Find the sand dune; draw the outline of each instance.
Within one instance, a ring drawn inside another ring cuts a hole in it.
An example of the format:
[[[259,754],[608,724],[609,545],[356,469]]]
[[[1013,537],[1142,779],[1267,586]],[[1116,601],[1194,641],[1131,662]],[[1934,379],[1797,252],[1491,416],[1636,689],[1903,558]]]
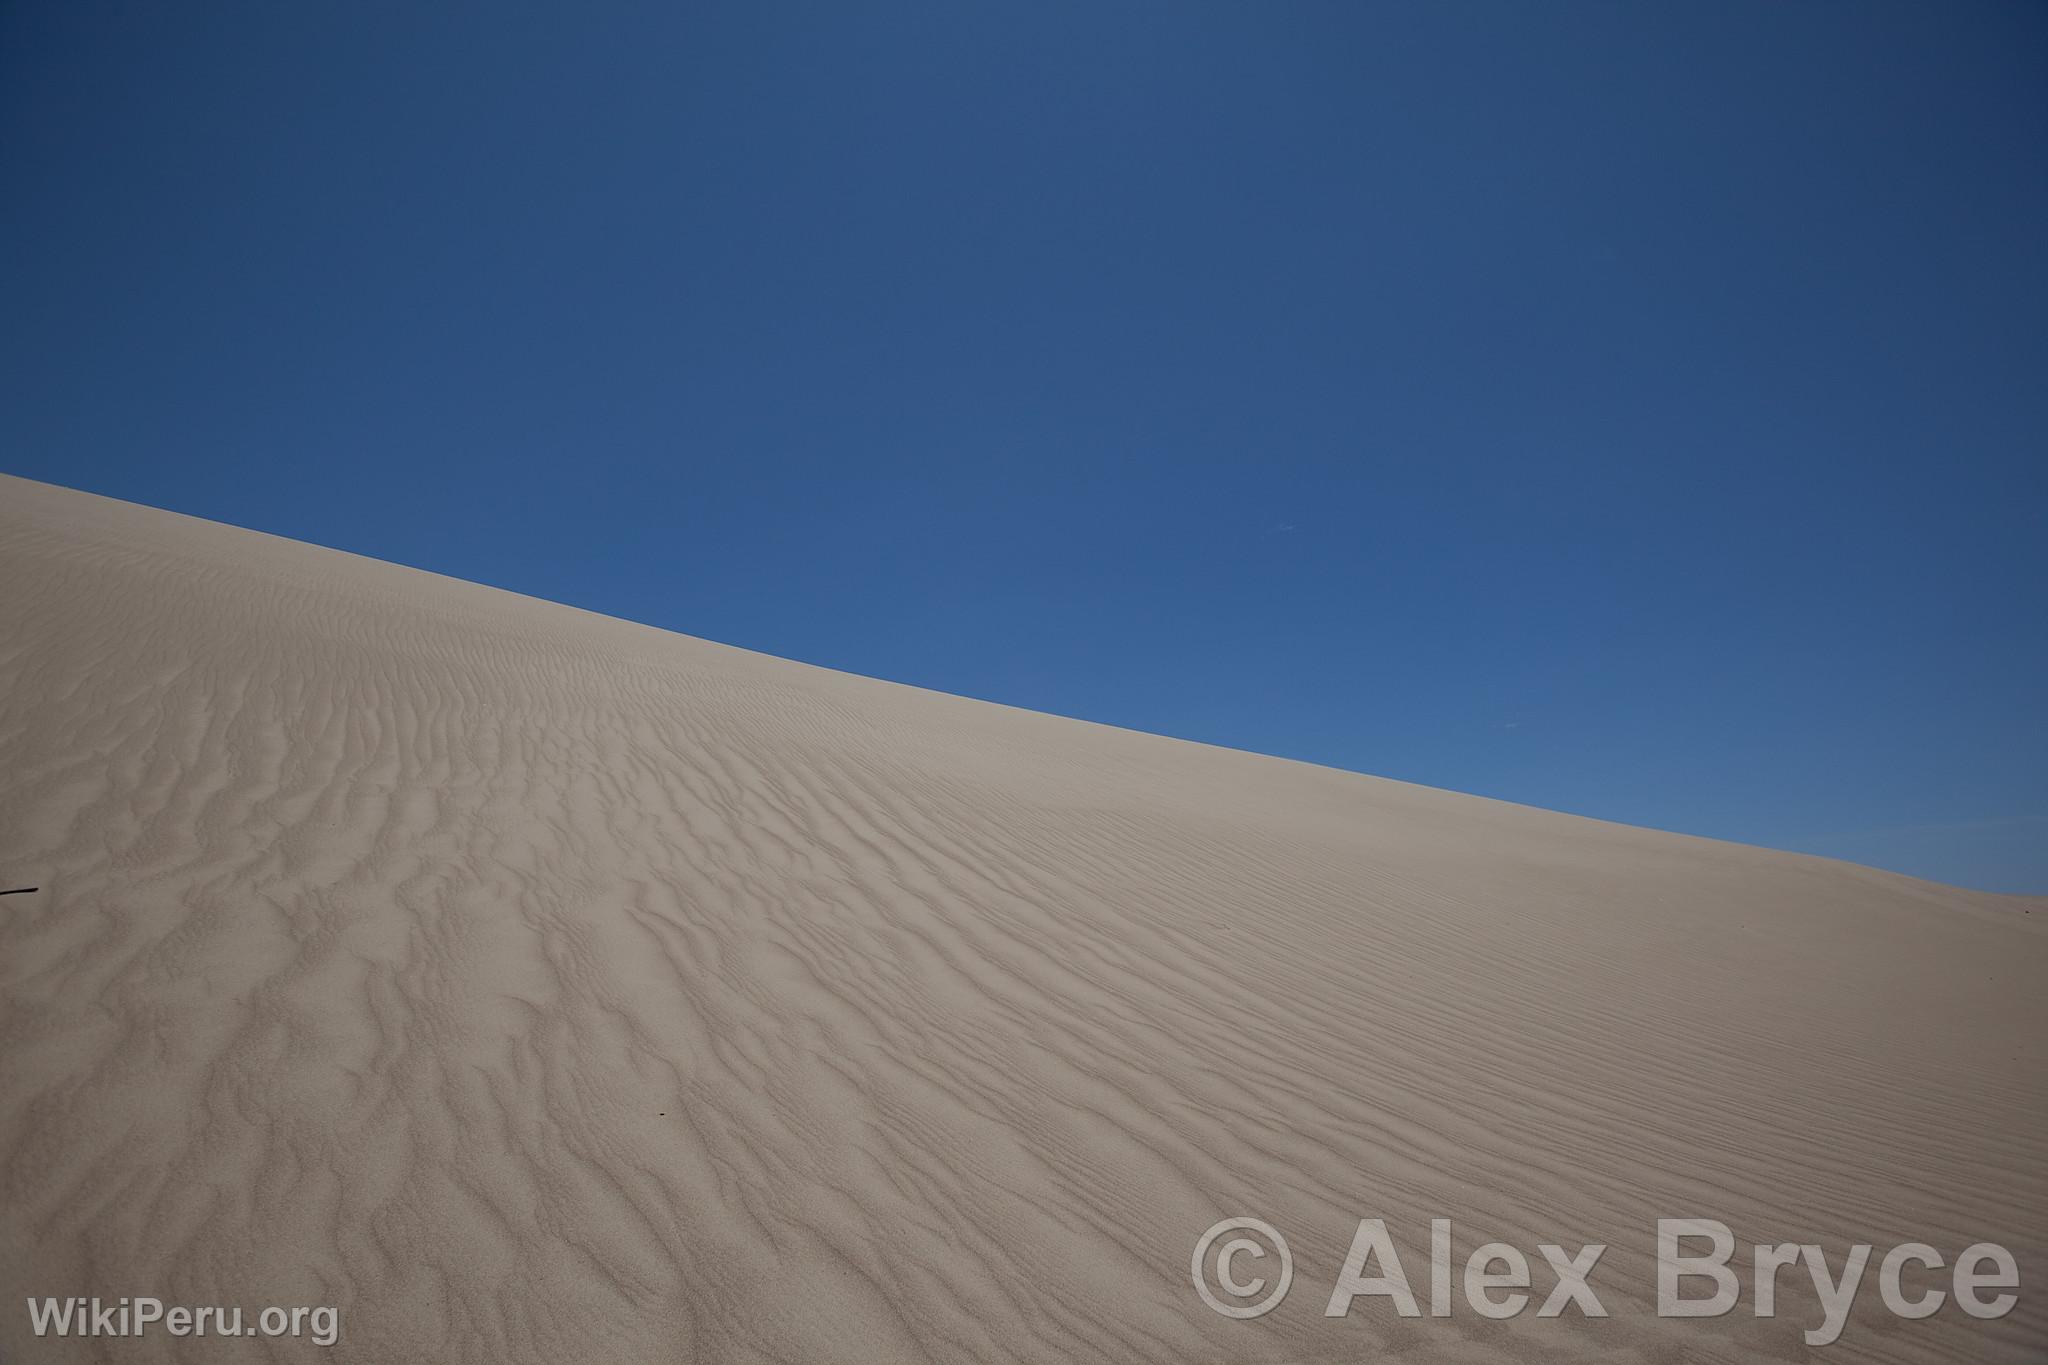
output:
[[[41,888],[0,904],[0,1359],[452,1361],[2016,1361],[2042,1358],[2048,1244],[2048,901],[1973,894],[1834,862],[1643,831],[944,696],[786,662],[381,563],[15,479],[0,480],[0,884]],[[2007,1317],[1894,1318],[1866,1285],[1839,1344],[1814,1351],[1800,1337],[1822,1317],[1802,1272],[1781,1275],[1777,1318],[1664,1319],[1654,1314],[1656,1218],[1716,1217],[1749,1242],[1930,1243],[1947,1255],[1988,1240],[2015,1252],[2027,1287]],[[1358,1218],[1386,1218],[1425,1306],[1429,1218],[1453,1218],[1458,1258],[1483,1241],[1611,1244],[1593,1281],[1609,1318],[1400,1318],[1382,1298],[1322,1316]],[[340,1342],[35,1339],[26,1297],[152,1294],[171,1304],[336,1305]],[[1236,1214],[1281,1228],[1296,1258],[1294,1292],[1255,1322],[1218,1317],[1195,1295],[1188,1258],[1202,1231]]]

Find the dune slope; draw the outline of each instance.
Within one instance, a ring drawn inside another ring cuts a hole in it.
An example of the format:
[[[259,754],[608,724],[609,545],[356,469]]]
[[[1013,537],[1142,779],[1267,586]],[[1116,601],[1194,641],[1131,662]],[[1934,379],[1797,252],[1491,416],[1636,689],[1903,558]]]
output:
[[[41,890],[0,899],[0,1360],[268,1360],[324,1355],[303,1340],[36,1340],[27,1296],[152,1294],[170,1304],[336,1305],[341,1361],[1802,1361],[2038,1360],[2048,1320],[2035,1293],[2000,1320],[1894,1318],[1866,1284],[1839,1345],[1813,1353],[1800,1337],[1822,1317],[1803,1271],[1780,1274],[1777,1317],[1657,1318],[1653,1258],[1657,1217],[1719,1218],[1743,1242],[1817,1242],[1837,1268],[1849,1243],[2004,1244],[2031,1288],[2048,1268],[2048,901],[1972,894],[1842,864],[1655,833],[978,703],[794,664],[335,552],[14,479],[0,479],[0,884]],[[1430,1217],[1454,1219],[1457,1258],[1494,1239],[1529,1253],[1539,1302],[1550,1284],[1536,1244],[1609,1243],[1592,1282],[1610,1317],[1510,1318],[1399,1316],[1383,1297],[1322,1316],[1358,1219],[1385,1218],[1426,1312]],[[1255,1322],[1221,1318],[1196,1297],[1188,1259],[1204,1228],[1238,1214],[1282,1229],[1296,1262],[1293,1293]]]

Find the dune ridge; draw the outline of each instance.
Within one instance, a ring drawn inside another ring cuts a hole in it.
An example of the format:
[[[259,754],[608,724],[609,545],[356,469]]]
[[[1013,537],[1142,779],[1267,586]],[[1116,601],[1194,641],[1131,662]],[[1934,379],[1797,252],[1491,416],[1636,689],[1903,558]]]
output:
[[[2015,1361],[2041,1359],[2048,1319],[2032,1289],[2048,1265],[2048,900],[1969,893],[1837,862],[1657,833],[976,702],[784,661],[342,553],[0,476],[0,883],[42,888],[0,906],[0,1360],[695,1361]],[[1742,1242],[1876,1243],[2004,1244],[2028,1286],[2006,1318],[1894,1319],[1867,1284],[1840,1344],[1815,1352],[1799,1336],[1821,1317],[1800,1273],[1780,1277],[1778,1317],[1656,1318],[1656,1218],[1721,1219]],[[1610,1318],[1399,1318],[1382,1299],[1321,1316],[1358,1218],[1386,1218],[1425,1303],[1429,1218],[1453,1218],[1459,1245],[1609,1242],[1594,1282]],[[340,1342],[34,1339],[26,1296],[153,1294],[168,1303],[338,1306]],[[1254,1323],[1210,1313],[1188,1277],[1195,1238],[1234,1214],[1282,1228],[1297,1264],[1288,1301]]]

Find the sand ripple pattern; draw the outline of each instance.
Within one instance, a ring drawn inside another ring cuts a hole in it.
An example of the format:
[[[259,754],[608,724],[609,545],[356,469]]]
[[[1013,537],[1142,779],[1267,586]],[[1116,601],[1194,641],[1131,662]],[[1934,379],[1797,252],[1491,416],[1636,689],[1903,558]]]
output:
[[[1970,894],[1829,862],[1635,830],[988,705],[813,669],[384,564],[25,482],[0,478],[0,877],[44,890],[0,901],[0,1360],[711,1362],[2017,1361],[2041,1358],[2048,1268],[2048,902]],[[2006,1320],[1893,1321],[1867,1286],[1842,1345],[1814,1354],[1798,1335],[1820,1315],[1788,1274],[1777,1320],[1658,1321],[1651,1310],[1654,1219],[1697,1214],[1724,1219],[1744,1241],[1894,1242],[2003,1242],[2035,1289]],[[1417,1273],[1431,1215],[1454,1217],[1460,1244],[1609,1241],[1596,1281],[1610,1320],[1401,1320],[1379,1303],[1320,1317],[1356,1218],[1387,1217]],[[33,1341],[23,1297],[98,1293],[200,1303],[339,1305],[341,1344]],[[1186,1278],[1195,1237],[1237,1213],[1284,1228],[1298,1261],[1294,1296],[1249,1324],[1208,1313]]]

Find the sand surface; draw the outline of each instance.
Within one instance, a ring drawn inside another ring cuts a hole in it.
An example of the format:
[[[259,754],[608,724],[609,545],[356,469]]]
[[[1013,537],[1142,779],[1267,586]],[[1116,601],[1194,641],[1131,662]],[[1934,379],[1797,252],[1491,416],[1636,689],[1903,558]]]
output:
[[[337,552],[0,477],[0,885],[41,887],[0,905],[0,1360],[479,1362],[2031,1361],[2048,1340],[2048,901],[1969,893],[1825,860],[1655,833],[1000,707],[802,666]],[[2005,1244],[2027,1285],[2007,1318],[1894,1319],[1866,1283],[1840,1344],[1811,1352],[1799,1335],[1821,1319],[1802,1272],[1781,1275],[1777,1318],[1658,1319],[1653,1310],[1656,1218],[1717,1217],[1743,1242],[1855,1243]],[[1321,1315],[1358,1218],[1385,1218],[1426,1307],[1430,1217],[1454,1219],[1458,1260],[1484,1240],[1535,1251],[1538,1242],[1611,1244],[1592,1281],[1609,1318],[1400,1318],[1383,1298]],[[338,1305],[341,1342],[33,1339],[25,1296],[99,1294],[201,1304]],[[1296,1260],[1292,1295],[1256,1322],[1212,1314],[1189,1280],[1195,1238],[1233,1214],[1281,1228]]]

